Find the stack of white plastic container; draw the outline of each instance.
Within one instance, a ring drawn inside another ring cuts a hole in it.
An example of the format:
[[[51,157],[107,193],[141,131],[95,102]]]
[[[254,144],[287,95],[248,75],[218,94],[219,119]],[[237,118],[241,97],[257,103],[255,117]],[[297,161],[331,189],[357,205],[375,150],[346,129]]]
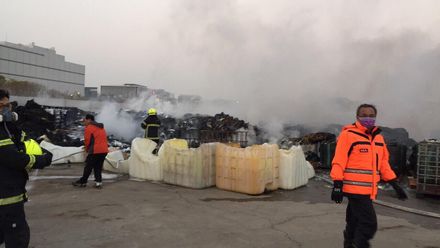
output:
[[[199,148],[189,148],[187,141],[180,139],[165,140],[159,151],[158,155],[151,154],[156,146],[155,142],[142,138],[137,138],[132,141],[131,154],[128,160],[121,160],[123,154],[119,152],[108,153],[105,168],[110,171],[120,173],[128,173],[131,178],[144,180],[161,181],[170,184],[198,189],[215,186],[221,189],[249,194],[260,194],[267,190],[275,190],[279,188],[289,190],[306,185],[309,179],[314,176],[314,169],[305,159],[301,146],[295,146],[288,150],[280,150],[277,145],[264,144],[243,148],[217,143],[202,144]]]

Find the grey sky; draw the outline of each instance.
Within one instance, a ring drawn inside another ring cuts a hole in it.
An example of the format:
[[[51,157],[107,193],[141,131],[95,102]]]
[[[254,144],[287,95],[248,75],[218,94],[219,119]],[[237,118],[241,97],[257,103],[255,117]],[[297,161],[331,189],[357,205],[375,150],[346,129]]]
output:
[[[419,137],[426,137],[439,130],[435,125],[425,128],[428,118],[423,113],[438,113],[440,50],[440,1],[424,1],[402,0],[397,1],[313,0],[296,1],[290,0],[267,1],[261,0],[131,0],[127,1],[105,0],[82,1],[52,0],[27,1],[23,0],[0,0],[0,39],[25,44],[32,42],[45,47],[54,47],[70,61],[86,64],[86,85],[133,83],[144,83],[148,86],[165,89],[176,93],[199,94],[205,97],[240,99],[246,106],[248,119],[261,120],[265,118],[263,114],[271,113],[279,120],[302,120],[306,122],[350,122],[353,116],[332,114],[340,108],[331,105],[334,98],[346,98],[357,102],[366,101],[377,103],[383,114],[381,118],[386,125],[407,127]]]

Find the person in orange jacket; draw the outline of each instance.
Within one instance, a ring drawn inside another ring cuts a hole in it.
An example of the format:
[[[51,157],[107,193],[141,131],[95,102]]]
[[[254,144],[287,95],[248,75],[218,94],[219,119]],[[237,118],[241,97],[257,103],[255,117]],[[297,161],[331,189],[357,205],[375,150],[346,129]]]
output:
[[[88,179],[90,175],[92,170],[94,171],[95,181],[95,188],[102,188],[102,170],[104,161],[108,152],[108,148],[107,135],[103,124],[95,122],[94,116],[90,114],[87,114],[83,121],[85,126],[84,139],[85,146],[85,150],[88,154],[86,160],[86,165],[84,169],[83,176],[78,180],[72,183],[75,187],[86,187]]]
[[[345,126],[338,138],[335,154],[330,175],[334,183],[331,199],[337,203],[341,203],[344,196],[348,198],[348,205],[346,211],[346,227],[344,233],[344,248],[354,247],[359,248],[370,247],[369,241],[373,238],[377,230],[377,219],[372,200],[376,199],[377,191],[377,185],[380,180],[390,183],[395,190],[399,199],[403,200],[407,199],[406,193],[399,185],[396,180],[396,176],[389,164],[389,154],[383,136],[379,134],[382,130],[375,125],[377,110],[374,105],[366,104],[362,104],[357,109],[357,119],[355,123]]]

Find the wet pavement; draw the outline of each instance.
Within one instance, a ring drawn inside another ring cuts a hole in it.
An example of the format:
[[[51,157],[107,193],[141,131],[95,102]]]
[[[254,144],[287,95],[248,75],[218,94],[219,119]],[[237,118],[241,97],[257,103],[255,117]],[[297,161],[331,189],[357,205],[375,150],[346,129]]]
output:
[[[291,191],[280,190],[257,196],[252,196],[219,190],[214,187],[202,190],[195,190],[161,183],[132,181],[126,176],[117,176],[105,173],[104,188],[100,190],[92,187],[92,181],[87,188],[73,188],[70,183],[82,174],[82,166],[74,165],[70,167],[62,166],[45,169],[33,174],[29,183],[30,202],[26,204],[27,217],[31,230],[31,247],[342,247],[342,231],[344,227],[346,201],[340,205],[332,203],[329,196],[331,188],[327,183],[316,179],[311,180],[307,186]],[[374,247],[440,247],[440,219],[416,215],[376,205],[380,229],[372,243]],[[410,199],[402,204],[412,207],[419,207],[424,210],[439,213],[440,200],[436,198],[418,199],[411,193]],[[400,204],[391,191],[382,191],[379,200]]]

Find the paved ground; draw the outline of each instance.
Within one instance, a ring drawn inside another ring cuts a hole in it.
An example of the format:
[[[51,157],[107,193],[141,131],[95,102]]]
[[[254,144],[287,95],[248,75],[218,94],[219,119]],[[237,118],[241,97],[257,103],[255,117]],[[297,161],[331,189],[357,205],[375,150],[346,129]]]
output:
[[[125,177],[120,177],[115,180],[106,180],[103,190],[91,188],[73,188],[70,184],[73,179],[66,178],[35,180],[29,183],[31,201],[26,204],[27,217],[31,228],[31,247],[77,247],[261,247],[341,247],[346,205],[332,204],[329,199],[330,187],[322,181],[312,180],[308,186],[292,191],[279,191],[255,197],[211,188],[203,190],[195,190],[157,183],[132,181]],[[405,213],[376,205],[379,223],[379,230],[373,242],[373,247],[416,247],[429,248],[440,247],[440,220]],[[80,176],[82,166],[73,166],[69,168],[63,167],[45,169],[39,172],[38,176]],[[435,198],[421,200],[411,199],[403,204],[413,207],[417,206],[430,211],[440,213],[440,200]],[[381,199],[395,202],[392,192],[383,192]]]

